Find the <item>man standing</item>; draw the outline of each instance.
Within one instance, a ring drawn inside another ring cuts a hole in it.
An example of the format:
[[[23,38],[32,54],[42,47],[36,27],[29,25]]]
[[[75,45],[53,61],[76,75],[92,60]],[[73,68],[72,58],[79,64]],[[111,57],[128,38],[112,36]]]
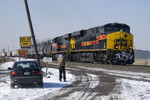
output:
[[[66,76],[65,69],[65,65],[66,61],[65,63],[65,58],[63,54],[59,55],[58,59],[59,73],[59,80],[62,81],[62,73],[63,75],[64,82],[66,82]]]

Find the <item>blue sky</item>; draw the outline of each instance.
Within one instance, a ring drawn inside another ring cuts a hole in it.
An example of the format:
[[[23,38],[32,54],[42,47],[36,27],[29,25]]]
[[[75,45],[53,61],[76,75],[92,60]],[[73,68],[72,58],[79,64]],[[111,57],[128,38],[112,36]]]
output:
[[[134,36],[134,41],[135,47],[136,49],[149,50],[150,52],[150,47],[149,45],[150,41],[149,36],[150,38],[150,31],[149,33],[150,25],[150,15],[149,11],[150,7],[150,0],[28,0],[31,16],[35,34],[37,41],[41,41],[53,38],[57,36],[76,31],[83,29],[87,29],[93,27],[102,25],[108,23],[115,22],[124,23],[128,24],[131,28],[131,32]],[[1,33],[0,40],[0,50],[3,48],[11,50],[19,49],[20,48],[19,43],[19,37],[22,36],[30,36],[30,32],[25,9],[24,0],[1,0],[0,3],[0,35]]]

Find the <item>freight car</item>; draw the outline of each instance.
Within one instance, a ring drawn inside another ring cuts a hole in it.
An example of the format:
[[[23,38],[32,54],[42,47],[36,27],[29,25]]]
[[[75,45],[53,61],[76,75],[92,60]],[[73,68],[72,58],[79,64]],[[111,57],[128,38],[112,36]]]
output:
[[[98,62],[103,63],[122,64],[132,64],[134,61],[133,39],[133,35],[130,32],[130,28],[128,25],[121,23],[109,23],[101,26],[90,28],[91,29],[82,30],[71,33],[66,34],[62,36],[57,37],[52,40],[51,51],[51,55],[54,60],[56,60],[59,54],[64,53],[66,57],[69,61],[77,61]]]
[[[9,56],[12,57],[10,56],[15,57],[24,56],[28,54],[28,50],[25,50],[20,49],[12,51],[11,55]]]
[[[5,52],[0,52],[0,57],[8,56],[7,55],[7,53]]]
[[[45,41],[47,42],[42,42],[37,44],[37,48],[39,56],[39,58],[48,57],[51,55],[51,41]],[[26,57],[31,58],[35,58],[35,56],[34,47],[32,46],[29,48],[25,50],[28,50],[28,53]]]

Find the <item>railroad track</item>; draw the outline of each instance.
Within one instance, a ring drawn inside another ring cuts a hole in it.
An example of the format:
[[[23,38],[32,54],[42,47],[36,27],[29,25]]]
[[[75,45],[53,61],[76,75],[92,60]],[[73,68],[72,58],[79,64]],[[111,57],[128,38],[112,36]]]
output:
[[[0,77],[8,76],[9,75],[9,71],[5,69],[0,69]]]

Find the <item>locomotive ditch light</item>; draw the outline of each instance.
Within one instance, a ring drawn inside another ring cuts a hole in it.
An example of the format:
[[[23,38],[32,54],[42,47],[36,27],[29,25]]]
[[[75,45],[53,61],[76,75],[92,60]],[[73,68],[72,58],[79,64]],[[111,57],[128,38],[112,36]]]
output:
[[[116,49],[118,49],[118,46],[116,46]]]

